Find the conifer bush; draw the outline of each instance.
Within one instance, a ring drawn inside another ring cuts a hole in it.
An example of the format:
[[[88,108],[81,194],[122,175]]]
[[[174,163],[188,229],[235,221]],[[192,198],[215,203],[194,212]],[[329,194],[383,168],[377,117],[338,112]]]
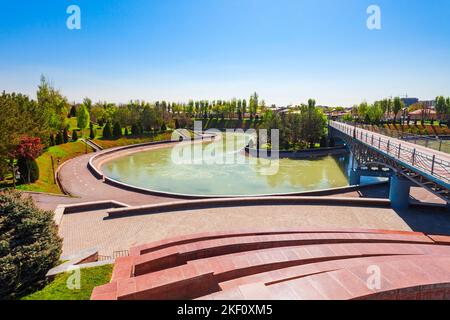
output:
[[[47,272],[58,264],[62,249],[62,241],[59,237],[57,227],[53,219],[53,213],[40,210],[34,204],[31,198],[26,198],[16,191],[0,192],[0,299],[15,299],[38,288],[44,283]]]

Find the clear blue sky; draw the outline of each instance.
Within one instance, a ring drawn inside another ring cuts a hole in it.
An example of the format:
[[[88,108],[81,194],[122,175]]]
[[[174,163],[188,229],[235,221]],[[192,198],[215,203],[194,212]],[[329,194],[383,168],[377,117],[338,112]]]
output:
[[[269,103],[285,104],[302,102],[311,97],[326,105],[349,105],[365,100],[370,101],[392,95],[407,95],[428,99],[440,95],[450,95],[450,1],[446,0],[157,0],[0,0],[0,90],[24,92],[33,96],[41,74],[45,74],[70,100],[79,101],[86,96],[99,100],[122,102],[132,99],[185,101],[191,99],[244,98],[255,90]],[[372,4],[378,4],[382,11],[382,30],[372,32],[366,28],[367,7]],[[66,28],[66,9],[72,3],[81,7],[82,30],[72,32]]]

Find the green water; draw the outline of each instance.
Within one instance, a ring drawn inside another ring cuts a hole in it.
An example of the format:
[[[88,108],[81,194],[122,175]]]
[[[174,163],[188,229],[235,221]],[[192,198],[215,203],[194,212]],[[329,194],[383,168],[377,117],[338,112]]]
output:
[[[162,192],[189,195],[224,196],[246,196],[293,193],[348,186],[348,179],[349,155],[331,156],[309,160],[280,159],[269,164],[267,160],[263,160],[246,157],[241,151],[244,147],[247,139],[237,135],[228,135],[223,140],[196,146],[197,152],[194,158],[194,146],[177,147],[175,154],[185,154],[190,152],[192,156],[185,158],[192,161],[173,161],[173,147],[142,152],[114,159],[104,164],[102,169],[106,176],[121,182],[138,187]],[[233,142],[233,148],[223,152],[222,146]],[[197,163],[192,162],[197,159]]]

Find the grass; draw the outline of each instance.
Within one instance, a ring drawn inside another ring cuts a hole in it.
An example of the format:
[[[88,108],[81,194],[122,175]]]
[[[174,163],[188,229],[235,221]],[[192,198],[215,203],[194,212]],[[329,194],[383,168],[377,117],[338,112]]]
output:
[[[24,191],[30,191],[61,194],[63,194],[54,180],[52,165],[52,156],[53,158],[54,168],[57,169],[59,159],[61,164],[78,156],[85,154],[86,150],[86,146],[82,141],[77,141],[48,148],[36,161],[40,171],[39,180],[34,183],[21,185],[17,186],[17,189]],[[89,153],[93,151],[89,146],[88,151]]]
[[[171,140],[172,132],[168,132],[160,134],[154,136],[149,136],[135,137],[129,136],[114,140],[105,140],[97,138],[97,139],[92,140],[97,144],[101,146],[102,148],[106,149],[137,144],[150,142],[154,142],[167,140]]]
[[[109,283],[112,275],[112,265],[108,265],[86,269],[80,269],[81,273],[80,290],[70,290],[67,286],[67,281],[74,273],[66,273],[56,276],[54,280],[50,282],[41,290],[22,298],[22,300],[89,300],[91,296],[92,292],[95,287]]]

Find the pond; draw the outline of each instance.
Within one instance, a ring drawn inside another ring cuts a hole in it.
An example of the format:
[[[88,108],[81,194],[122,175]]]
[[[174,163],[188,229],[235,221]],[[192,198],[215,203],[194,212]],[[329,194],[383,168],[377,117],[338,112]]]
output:
[[[348,154],[300,160],[290,159],[282,159],[271,161],[249,157],[242,151],[250,137],[236,134],[224,134],[224,138],[210,143],[179,146],[145,151],[113,159],[107,162],[102,166],[102,170],[107,177],[132,186],[165,193],[180,194],[194,196],[237,196],[278,195],[349,186],[348,174],[351,156]],[[374,182],[375,178],[362,178],[362,183]]]

